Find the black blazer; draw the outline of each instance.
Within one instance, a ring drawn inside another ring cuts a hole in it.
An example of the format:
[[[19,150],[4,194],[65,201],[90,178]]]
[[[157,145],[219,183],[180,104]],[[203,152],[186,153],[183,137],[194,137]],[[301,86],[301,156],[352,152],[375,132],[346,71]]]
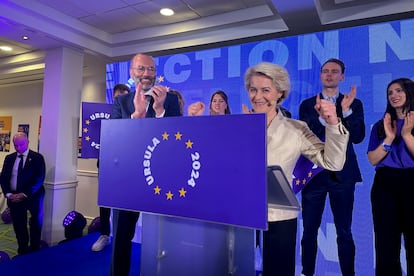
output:
[[[344,95],[340,93],[336,102],[336,107],[337,115],[349,132],[350,136],[347,148],[346,159],[343,170],[338,172],[333,172],[339,181],[346,180],[351,180],[357,182],[361,182],[362,180],[361,174],[354,149],[353,144],[361,143],[365,137],[365,131],[364,114],[362,102],[358,99],[354,99],[354,100],[350,107],[352,110],[352,114],[346,118],[343,117],[342,110],[340,103],[344,97]],[[318,118],[319,116],[314,107],[316,103],[316,96],[304,100],[300,105],[299,114],[300,120],[305,121],[309,127],[321,140],[325,141],[325,127],[320,122]],[[322,93],[319,98],[323,98]]]
[[[114,103],[111,118],[112,119],[131,118],[131,114],[136,110],[134,106],[133,101],[135,95],[135,91],[130,93],[119,96],[114,99]],[[164,101],[165,117],[176,116],[181,116],[179,103],[176,95],[167,92],[165,103]],[[151,100],[145,117],[155,117],[155,111],[153,108],[154,99],[151,96]]]
[[[35,197],[44,193],[45,191],[43,186],[45,177],[45,163],[44,158],[41,154],[31,150],[29,150],[23,169],[22,174],[22,178],[21,185],[18,185],[16,191],[12,192],[10,186],[10,182],[12,174],[14,164],[18,154],[15,152],[6,156],[4,162],[0,177],[0,183],[4,194],[13,193],[24,193],[28,198]]]

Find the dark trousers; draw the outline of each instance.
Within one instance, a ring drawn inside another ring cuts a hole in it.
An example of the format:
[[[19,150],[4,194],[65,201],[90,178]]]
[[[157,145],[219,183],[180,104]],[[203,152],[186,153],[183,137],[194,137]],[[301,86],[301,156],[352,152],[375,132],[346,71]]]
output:
[[[127,211],[125,210],[113,209],[113,232],[112,255],[110,273],[111,276],[129,276],[131,260],[132,243],[131,240],[133,239],[135,231],[137,221],[139,217],[139,212]]]
[[[290,276],[295,276],[295,256],[296,244],[297,222],[296,217],[295,219],[273,222],[269,222],[267,231],[263,231],[263,276],[273,276],[277,275]]]
[[[402,275],[401,262],[400,264],[401,237],[403,236],[406,250],[407,268],[407,276],[413,275],[414,255],[414,201],[413,197],[414,189],[414,169],[379,168],[376,172],[371,192],[371,198],[373,219],[375,236],[376,276],[386,276],[391,275],[395,276]]]
[[[18,244],[18,249],[17,251],[19,255],[24,254],[35,251],[40,249],[41,232],[42,228],[43,218],[43,206],[44,194],[24,200],[18,203],[13,203],[10,201],[8,201],[8,206],[9,206],[14,230],[16,235],[16,239]],[[30,214],[29,225],[29,231],[27,226],[28,220],[28,210]],[[28,245],[30,240],[30,246]]]
[[[338,182],[331,172],[327,171],[322,171],[313,178],[302,191],[302,207],[303,229],[303,236],[301,241],[302,251],[302,273],[307,276],[314,275],[315,271],[315,265],[318,245],[317,242],[318,230],[321,224],[322,216],[324,211],[326,198],[328,193],[337,235],[338,256],[342,275],[346,276],[355,274],[354,268],[355,254],[355,246],[351,230],[353,206],[354,200],[355,182]]]
[[[100,231],[101,235],[105,235],[109,236],[110,234],[110,218],[111,208],[101,207],[99,208],[100,218]]]

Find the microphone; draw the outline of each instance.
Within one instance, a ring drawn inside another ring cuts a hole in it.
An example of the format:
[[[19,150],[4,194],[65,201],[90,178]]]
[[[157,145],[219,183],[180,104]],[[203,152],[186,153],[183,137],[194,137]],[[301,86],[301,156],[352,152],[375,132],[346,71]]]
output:
[[[268,102],[267,105],[269,107],[270,107],[274,104],[272,102]],[[275,105],[277,102],[278,101],[274,101]]]

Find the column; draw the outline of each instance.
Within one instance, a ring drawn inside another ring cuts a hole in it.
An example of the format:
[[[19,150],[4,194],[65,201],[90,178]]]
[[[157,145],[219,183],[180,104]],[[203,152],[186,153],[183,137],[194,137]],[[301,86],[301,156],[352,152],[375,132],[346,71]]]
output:
[[[75,209],[77,178],[77,142],[79,131],[79,121],[83,68],[83,53],[69,48],[58,48],[46,51],[45,62],[44,85],[42,104],[42,113],[40,133],[39,150],[45,157],[46,166],[44,218],[42,237],[49,245],[54,245],[64,239],[64,229],[62,223],[67,213]]]

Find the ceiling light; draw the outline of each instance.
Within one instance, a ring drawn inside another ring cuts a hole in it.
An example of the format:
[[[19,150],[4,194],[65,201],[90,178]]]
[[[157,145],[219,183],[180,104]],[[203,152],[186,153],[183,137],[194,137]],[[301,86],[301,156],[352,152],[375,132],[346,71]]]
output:
[[[0,50],[5,51],[12,51],[12,48],[8,46],[0,46]]]
[[[23,38],[21,39],[25,40],[29,40],[29,37],[25,35],[21,37]]]
[[[164,8],[160,10],[160,13],[165,16],[170,16],[174,15],[174,11],[172,9],[168,8]]]

